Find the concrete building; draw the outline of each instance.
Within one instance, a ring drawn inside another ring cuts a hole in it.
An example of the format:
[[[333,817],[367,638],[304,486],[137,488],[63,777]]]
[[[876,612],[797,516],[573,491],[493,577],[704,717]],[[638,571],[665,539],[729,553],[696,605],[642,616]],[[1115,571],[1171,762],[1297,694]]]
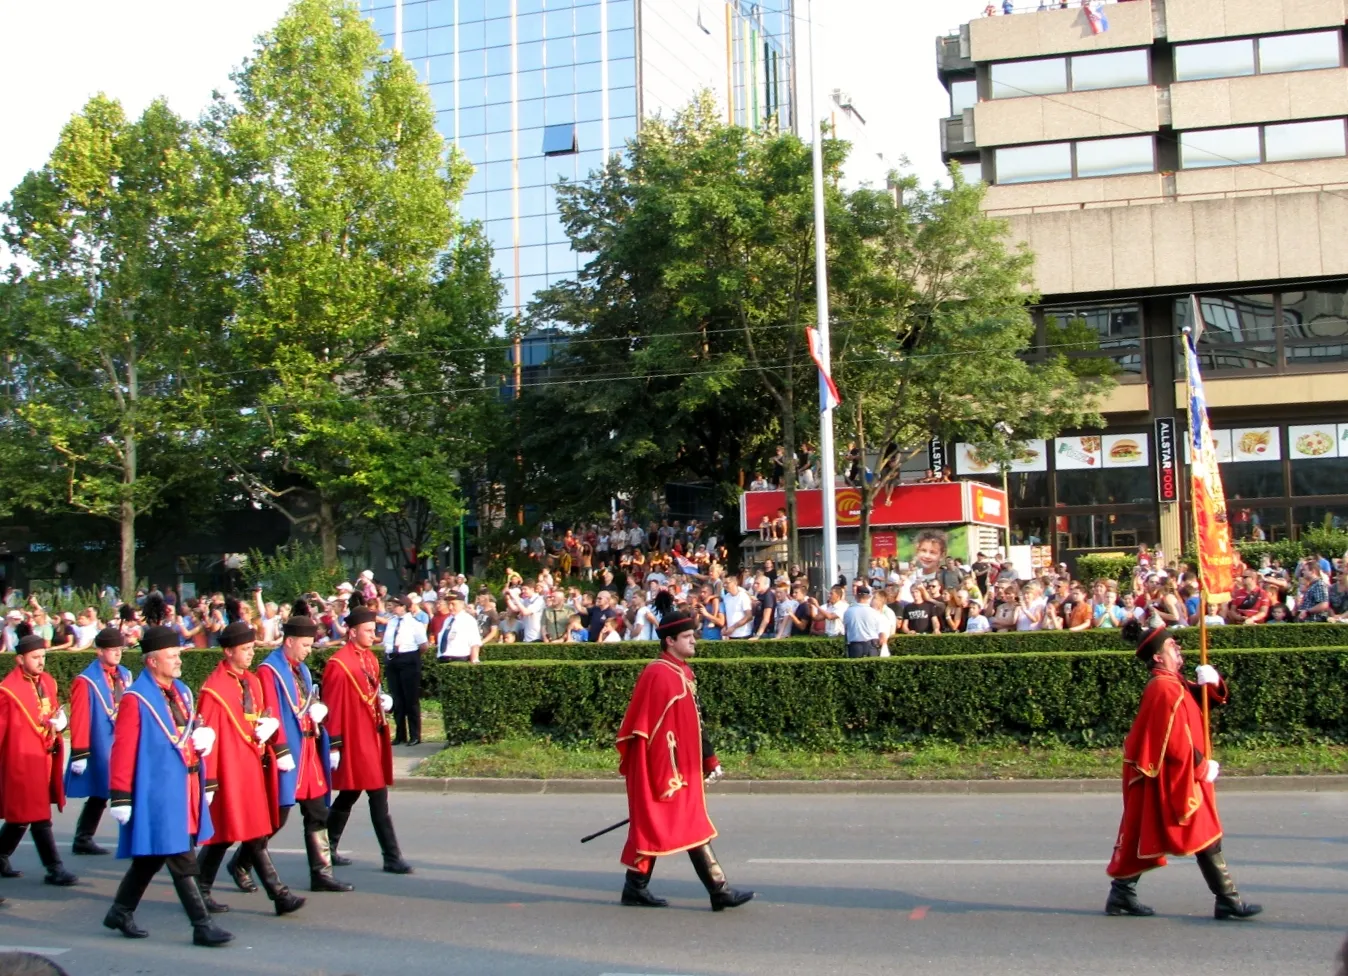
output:
[[[1078,431],[1038,449],[1010,474],[1015,538],[1053,544],[1058,560],[1090,551],[1159,544],[1173,556],[1189,534],[1186,480],[1164,462],[1184,463],[1185,398],[1180,333],[1191,317],[1191,293],[1196,295],[1205,327],[1199,347],[1233,529],[1241,539],[1293,539],[1307,527],[1348,522],[1348,70],[1344,57],[1345,0],[1127,0],[1100,7],[1109,28],[1097,33],[1080,5],[977,19],[937,42],[938,73],[951,95],[950,116],[941,122],[944,157],[988,184],[985,208],[1033,250],[1039,291],[1037,356],[1065,349],[1070,357],[1112,360],[1120,383],[1106,405],[1107,431]],[[955,458],[965,474],[987,476],[957,445]]]

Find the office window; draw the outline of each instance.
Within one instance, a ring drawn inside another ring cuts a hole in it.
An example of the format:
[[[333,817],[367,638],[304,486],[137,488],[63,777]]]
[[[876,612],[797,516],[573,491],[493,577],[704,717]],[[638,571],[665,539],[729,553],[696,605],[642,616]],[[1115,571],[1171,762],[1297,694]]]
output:
[[[481,50],[475,51],[462,51],[458,56],[458,74],[460,79],[482,78],[486,73],[485,62],[485,52]],[[452,63],[449,67],[452,74]],[[449,74],[445,77],[448,81]]]
[[[427,7],[427,27],[434,28],[454,24],[454,0],[428,0]]]
[[[575,69],[575,86],[577,92],[599,91],[602,87],[602,64],[597,61],[589,63],[579,63]]]
[[[512,48],[508,46],[488,48],[485,53],[486,57],[486,74],[492,76],[508,74],[514,69],[512,65]],[[519,70],[524,70],[523,65]]]
[[[610,58],[627,58],[635,56],[635,43],[634,30],[630,29],[620,30],[614,30],[611,23],[608,35],[608,50]]]
[[[1081,177],[1092,177],[1144,172],[1150,172],[1155,169],[1154,142],[1152,135],[1080,141],[1076,145],[1076,176]]]
[[[978,183],[983,181],[982,168],[982,164],[980,160],[972,161],[959,161],[958,165],[963,179],[966,184]]]
[[[545,99],[545,117],[547,124],[552,125],[566,123],[575,123],[575,99],[573,95],[568,95],[550,96]]]
[[[544,71],[539,70],[535,71],[522,71],[517,74],[517,99],[522,100],[541,98],[545,95]]]
[[[575,12],[575,34],[579,35],[595,33],[601,31],[601,13],[600,6],[596,4],[587,6],[577,5]]]
[[[543,73],[545,80],[545,92],[546,96],[563,95],[571,95],[574,91],[574,69],[569,64],[561,67],[548,67]]]
[[[608,25],[610,30],[617,28],[634,28],[634,0],[610,0],[608,7]]]
[[[459,22],[483,21],[486,16],[486,8],[489,0],[457,0]]]
[[[1072,175],[1072,150],[1071,143],[1059,143],[996,149],[997,182],[1004,184],[1037,181],[1069,179]]]
[[[1197,44],[1177,45],[1174,51],[1176,81],[1194,81],[1215,78],[1255,75],[1255,51],[1253,39],[1244,39]]]
[[[1282,335],[1288,365],[1311,365],[1341,362],[1348,358],[1348,286],[1323,285],[1316,288],[1280,294],[1280,317]]]
[[[402,37],[402,51],[404,58],[410,61],[416,61],[427,57],[427,34],[426,30],[410,31],[405,30]]]
[[[610,116],[616,116],[637,115],[637,104],[636,91],[633,87],[614,90],[610,92]]]
[[[1150,85],[1150,61],[1149,50],[1139,49],[1077,56],[1071,57],[1070,72],[1070,83],[1072,91],[1082,91]]]
[[[425,30],[428,25],[427,20],[427,4],[423,1],[419,2],[403,2],[403,21],[402,25],[404,32]]]
[[[521,43],[525,42],[540,41],[544,38],[544,25],[542,12],[524,15],[519,15],[515,17],[516,40]]]
[[[1267,73],[1308,70],[1339,67],[1341,59],[1341,31],[1318,32],[1265,37],[1258,40],[1259,67],[1260,73]]]
[[[546,65],[550,68],[557,66],[570,66],[575,62],[574,39],[569,36],[557,38],[551,38],[544,42],[544,58]]]
[[[1324,120],[1271,125],[1264,126],[1265,161],[1272,162],[1343,156],[1347,150],[1344,120],[1340,119]]]
[[[438,112],[452,109],[454,105],[453,83],[431,85],[429,90],[434,108]]]
[[[463,51],[480,51],[487,46],[485,36],[485,22],[479,21],[471,23],[460,23],[457,28],[458,34],[458,50]],[[455,28],[448,28],[452,31]]]
[[[454,49],[454,27],[437,27],[430,29],[427,33],[427,56],[445,55],[452,53]]]
[[[573,30],[574,16],[571,7],[560,9],[550,9],[545,13],[544,28],[546,37],[553,38],[572,35]]]
[[[484,46],[490,48],[511,45],[511,22],[508,18],[499,18],[487,21],[485,25],[485,39]]]
[[[494,106],[500,106],[513,100],[512,76],[507,74],[490,76],[486,80],[486,104]],[[502,109],[494,109],[498,111]]]
[[[517,102],[518,125],[522,128],[530,128],[542,126],[545,122],[544,99],[538,98],[524,101]]]
[[[1181,133],[1180,142],[1181,167],[1188,169],[1259,163],[1261,159],[1259,126],[1206,130]]]
[[[1067,62],[1064,57],[1029,61],[995,63],[991,65],[992,98],[996,99],[1060,93],[1068,91],[1067,76]]]
[[[977,84],[975,80],[953,81],[950,87],[951,116],[960,115],[966,109],[974,107],[977,103]]]
[[[572,124],[546,126],[543,131],[542,151],[545,156],[553,156],[578,153],[576,125]]]
[[[517,71],[538,70],[544,68],[544,42],[536,41],[516,45]]]
[[[374,10],[370,19],[375,30],[382,35],[391,35],[395,29],[395,8],[391,6],[380,9]]]
[[[1275,296],[1270,294],[1246,294],[1242,295],[1206,295],[1198,297],[1204,326],[1197,347],[1200,366],[1205,372],[1265,370],[1278,366],[1278,335]],[[1188,296],[1175,300],[1175,342],[1177,375],[1183,377],[1183,330],[1191,323],[1192,305]]]

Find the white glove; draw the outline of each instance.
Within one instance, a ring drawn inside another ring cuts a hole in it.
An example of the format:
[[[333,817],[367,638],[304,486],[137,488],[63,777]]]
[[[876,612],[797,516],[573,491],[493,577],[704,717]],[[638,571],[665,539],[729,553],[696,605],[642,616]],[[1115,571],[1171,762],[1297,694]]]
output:
[[[1220,764],[1215,760],[1209,759],[1207,762],[1207,770],[1204,779],[1206,783],[1213,783],[1218,777],[1220,773]]]
[[[274,735],[279,728],[280,723],[277,719],[268,717],[258,718],[255,727],[255,734],[259,742],[266,742]]]
[[[327,706],[321,702],[315,702],[308,708],[308,714],[311,720],[316,724],[321,724],[327,716],[329,711]]]
[[[708,786],[714,784],[723,778],[725,774],[723,769],[719,764],[705,777],[704,784]]]
[[[335,750],[330,752],[329,756],[330,762],[330,769],[335,770],[339,767],[341,759],[341,753]]]
[[[1196,683],[1201,686],[1208,685],[1218,685],[1221,679],[1218,671],[1212,665],[1198,665],[1196,669]]]
[[[48,720],[48,725],[54,732],[59,733],[65,730],[68,725],[68,719],[62,707]]]
[[[205,796],[208,807],[212,805],[216,794],[214,790],[206,792]]]
[[[294,771],[296,767],[296,763],[292,754],[285,754],[277,758],[277,767],[280,772],[289,772]]]
[[[214,730],[206,726],[201,726],[193,731],[190,738],[193,745],[202,757],[209,756],[215,744],[216,736]]]
[[[110,807],[108,812],[113,819],[120,825],[125,825],[130,821],[132,814],[132,806],[128,805]]]
[[[382,710],[386,713],[392,711],[393,707],[393,700],[389,694],[380,694],[380,705]]]
[[[83,775],[87,767],[87,759],[79,759],[77,760],[73,760],[70,764],[70,772],[76,776]]]

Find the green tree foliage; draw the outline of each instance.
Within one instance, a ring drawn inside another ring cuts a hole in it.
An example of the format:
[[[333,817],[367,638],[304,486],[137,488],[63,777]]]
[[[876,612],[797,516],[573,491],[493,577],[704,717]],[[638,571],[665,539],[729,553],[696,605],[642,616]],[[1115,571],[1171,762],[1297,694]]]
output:
[[[97,95],[66,125],[46,166],[27,175],[4,208],[4,239],[15,258],[2,302],[6,347],[3,423],[6,494],[27,507],[83,512],[114,521],[120,528],[120,581],[123,594],[135,591],[136,517],[160,508],[169,492],[186,488],[210,495],[216,482],[209,467],[201,463],[201,433],[213,404],[211,349],[226,306],[217,244],[221,229],[207,200],[191,129],[161,102],[154,102],[138,120],[128,122],[118,102]]]

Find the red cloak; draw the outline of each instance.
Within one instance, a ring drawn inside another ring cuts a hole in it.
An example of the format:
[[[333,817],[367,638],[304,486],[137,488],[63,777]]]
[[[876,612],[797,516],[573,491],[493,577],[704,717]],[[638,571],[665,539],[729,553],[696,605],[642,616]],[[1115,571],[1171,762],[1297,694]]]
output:
[[[1199,689],[1176,674],[1156,669],[1144,692],[1139,710],[1124,746],[1123,783],[1124,811],[1114,852],[1106,873],[1124,879],[1166,864],[1166,855],[1185,856],[1204,850],[1222,837],[1222,828],[1216,807],[1214,786],[1204,780],[1209,763],[1202,753],[1205,743],[1201,708],[1194,698]],[[1226,699],[1225,683],[1209,689],[1214,702],[1221,705]]]
[[[718,835],[705,808],[701,723],[695,699],[696,687],[694,674],[687,664],[668,654],[663,654],[644,669],[637,682],[615,744],[621,756],[619,770],[625,777],[631,823],[621,859],[626,866],[639,870],[638,861],[645,857],[667,855],[703,845]]]
[[[296,763],[294,798],[298,801],[325,797],[329,791],[329,784],[317,749],[319,725],[303,710],[303,701],[283,701],[278,691],[278,680],[261,675],[267,711],[274,716],[281,716],[283,708],[294,715],[301,734],[299,743],[289,742],[286,734],[287,722],[283,720],[277,732],[268,744],[274,759],[290,754]],[[297,687],[303,688],[296,670],[295,679]],[[271,663],[264,662],[263,666],[274,672]]]
[[[331,748],[340,754],[340,763],[331,773],[332,790],[378,790],[393,784],[392,752],[388,724],[380,705],[381,685],[381,667],[375,655],[348,642],[328,660],[324,668],[320,697],[330,710],[325,724],[331,740]]]
[[[17,664],[0,683],[0,818],[7,823],[24,824],[49,820],[53,803],[60,810],[64,808],[64,740],[47,726],[47,722],[59,707],[56,680],[45,672],[34,678],[27,678]]]
[[[205,761],[207,789],[215,788],[215,798],[211,805],[211,818],[214,828],[210,844],[224,844],[247,841],[270,835],[280,823],[273,820],[273,805],[268,799],[276,790],[268,790],[268,770],[263,766],[264,745],[256,739],[255,726],[264,704],[263,684],[254,673],[236,671],[222,661],[203,684],[200,695],[199,712],[202,722],[216,732],[216,745]],[[243,690],[245,684],[248,688],[254,712],[245,712]]]

